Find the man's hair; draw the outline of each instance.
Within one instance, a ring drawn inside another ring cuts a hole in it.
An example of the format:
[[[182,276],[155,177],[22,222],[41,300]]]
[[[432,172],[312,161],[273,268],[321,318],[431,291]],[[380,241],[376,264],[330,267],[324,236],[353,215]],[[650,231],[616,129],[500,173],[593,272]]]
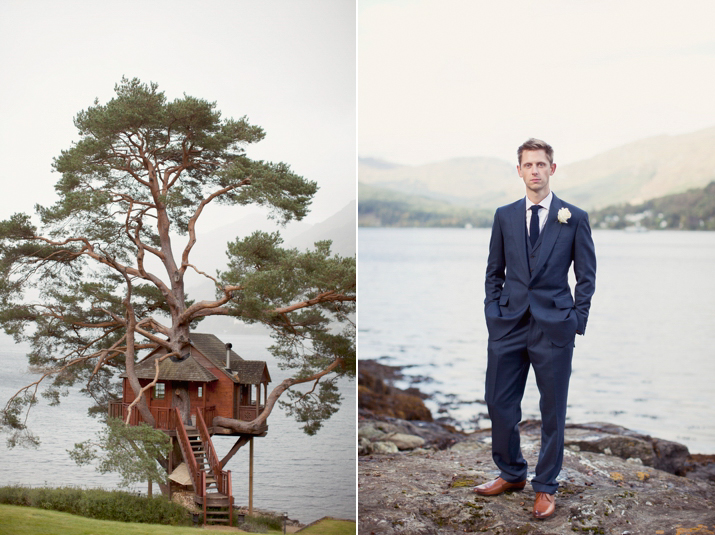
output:
[[[517,152],[519,165],[521,165],[521,158],[523,151],[527,150],[530,151],[544,150],[550,164],[553,164],[553,148],[547,143],[545,141],[533,138],[530,138],[519,147]]]

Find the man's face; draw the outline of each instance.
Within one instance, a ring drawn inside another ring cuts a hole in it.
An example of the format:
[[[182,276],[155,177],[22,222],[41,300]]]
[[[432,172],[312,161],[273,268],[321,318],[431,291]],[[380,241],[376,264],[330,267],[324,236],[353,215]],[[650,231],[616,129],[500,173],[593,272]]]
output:
[[[520,164],[517,168],[519,175],[524,181],[526,188],[540,196],[544,197],[549,194],[549,178],[555,172],[556,164],[550,163],[544,150],[523,150]]]

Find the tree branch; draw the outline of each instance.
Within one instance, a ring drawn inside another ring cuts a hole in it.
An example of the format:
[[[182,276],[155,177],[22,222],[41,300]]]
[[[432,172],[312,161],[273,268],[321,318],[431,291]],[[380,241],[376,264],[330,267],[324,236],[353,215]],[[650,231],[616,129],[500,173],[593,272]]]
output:
[[[273,389],[266,400],[265,407],[263,411],[257,418],[250,422],[246,422],[219,416],[214,417],[214,425],[227,428],[240,433],[254,434],[261,431],[265,426],[266,421],[273,409],[279,397],[288,389],[295,385],[318,380],[324,376],[332,372],[344,362],[342,358],[337,358],[327,367],[323,370],[313,375],[303,378],[290,378],[283,381]]]
[[[271,312],[275,314],[283,314],[307,307],[313,306],[320,303],[329,302],[336,302],[356,301],[356,297],[339,294],[335,291],[328,291],[320,294],[314,298],[285,307],[273,309]]]
[[[181,272],[183,273],[189,265],[189,254],[196,242],[196,238],[195,225],[203,210],[212,200],[233,190],[251,183],[251,178],[249,177],[242,180],[240,183],[222,188],[212,193],[200,202],[195,212],[189,220],[188,229],[189,239],[182,255],[182,261]]]
[[[231,292],[241,290],[242,286],[226,286],[221,289],[224,291],[224,297],[215,301],[201,301],[190,306],[179,318],[179,323],[189,322],[199,317],[211,315],[226,315],[221,312],[215,312],[211,314],[205,312],[212,309],[216,311],[223,310],[221,307],[232,299]]]

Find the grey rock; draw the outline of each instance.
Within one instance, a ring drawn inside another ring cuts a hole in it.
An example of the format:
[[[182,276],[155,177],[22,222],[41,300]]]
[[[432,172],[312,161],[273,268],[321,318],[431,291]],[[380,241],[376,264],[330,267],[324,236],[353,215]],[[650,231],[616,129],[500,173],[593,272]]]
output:
[[[386,424],[393,426],[396,432],[418,436],[424,439],[427,444],[435,446],[439,449],[443,449],[452,445],[464,439],[466,435],[455,430],[438,423],[433,422],[413,421],[403,420],[395,418],[386,418]]]
[[[372,421],[373,427],[380,432],[387,434],[392,433],[405,432],[403,427],[388,422],[382,421]],[[395,421],[401,421],[400,419]]]
[[[401,433],[397,433],[386,435],[383,440],[391,442],[395,444],[399,450],[410,450],[421,447],[425,444],[425,440],[418,436]]]
[[[698,479],[708,481],[713,484],[715,484],[715,456],[706,456],[710,458],[699,462],[695,462],[689,463],[688,470],[686,477],[693,479]]]
[[[565,445],[572,449],[577,448],[581,451],[588,451],[618,456],[624,459],[640,459],[643,464],[678,475],[685,475],[689,453],[687,447],[681,444],[644,435],[613,424],[603,423],[590,423],[567,426],[565,437]]]
[[[366,455],[372,453],[372,446],[370,441],[366,438],[360,438],[359,441],[358,450],[358,454],[361,455]]]
[[[392,442],[388,442],[378,441],[371,443],[371,447],[372,453],[377,454],[387,454],[398,453],[398,447]]]
[[[384,437],[386,433],[380,429],[375,426],[376,422],[369,421],[371,422],[360,422],[358,429],[358,438],[360,439],[364,438],[370,440],[378,440],[382,437]]]

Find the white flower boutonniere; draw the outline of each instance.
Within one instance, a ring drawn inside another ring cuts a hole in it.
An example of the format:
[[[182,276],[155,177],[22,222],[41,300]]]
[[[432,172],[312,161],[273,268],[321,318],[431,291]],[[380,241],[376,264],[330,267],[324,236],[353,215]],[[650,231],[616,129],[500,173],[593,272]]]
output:
[[[568,208],[563,207],[558,211],[557,216],[557,220],[562,224],[566,224],[571,216],[571,213]]]

